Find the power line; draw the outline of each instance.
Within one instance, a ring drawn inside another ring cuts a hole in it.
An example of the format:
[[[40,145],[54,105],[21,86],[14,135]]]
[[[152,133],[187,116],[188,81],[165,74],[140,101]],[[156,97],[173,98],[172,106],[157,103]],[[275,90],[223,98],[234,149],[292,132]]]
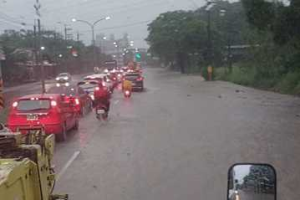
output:
[[[113,12],[109,12],[108,15],[112,15],[121,13],[125,12],[128,12],[130,10],[135,9],[132,11],[130,11],[131,14],[134,11],[141,11],[138,9],[144,8],[142,7],[147,7],[160,5],[168,3],[169,2],[162,2],[158,0],[159,1],[155,0],[157,1],[146,2],[142,2],[147,4],[143,5],[139,5],[139,6],[137,5],[128,7],[124,7],[124,6],[121,8],[115,9],[115,11]],[[85,15],[85,17],[91,18],[95,17],[95,15]]]
[[[107,7],[113,7],[115,8],[114,4],[116,4],[120,2],[121,1],[113,1],[109,0],[102,2],[104,1],[99,1],[95,0],[97,1],[93,1],[77,3],[65,6],[60,6],[59,8],[47,9],[46,8],[46,12],[53,12],[62,10],[66,9],[70,10],[70,8],[79,6],[81,10],[83,6],[92,6],[92,8],[95,8],[95,5],[100,4],[101,4],[101,9],[96,10],[98,11],[105,10],[111,10],[111,9]],[[117,6],[117,8],[119,8],[123,7],[127,5],[131,5],[143,3],[147,2],[147,0],[142,0],[134,2],[136,1],[128,2],[128,1],[124,4]],[[107,5],[109,6],[105,6],[103,9],[103,5]],[[56,5],[57,5],[56,1],[55,4]],[[106,4],[109,3],[111,4]],[[85,10],[86,12],[86,9]]]
[[[153,21],[151,20],[145,20],[147,21],[142,21],[129,24],[124,25],[114,26],[102,29],[94,29],[100,31],[109,30],[121,28],[127,27],[134,26],[147,23]],[[89,32],[92,30],[85,30],[83,31],[79,31],[82,32]]]
[[[21,21],[21,18],[19,22],[19,19],[12,17],[3,12],[0,12],[0,19],[13,23],[25,26],[27,25],[31,25],[32,26],[33,24],[28,23],[25,21]]]
[[[1,23],[5,23],[13,26],[22,28],[23,26],[20,24],[10,22],[6,21],[0,21],[0,23],[3,22]],[[2,20],[1,18],[0,20]]]

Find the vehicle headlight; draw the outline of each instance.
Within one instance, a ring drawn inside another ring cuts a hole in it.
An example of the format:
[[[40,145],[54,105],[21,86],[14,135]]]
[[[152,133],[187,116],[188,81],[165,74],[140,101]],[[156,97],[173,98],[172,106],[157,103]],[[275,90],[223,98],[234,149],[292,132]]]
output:
[[[56,79],[57,81],[61,79],[59,78],[58,76]]]
[[[64,80],[68,80],[69,78],[68,77],[64,77]]]

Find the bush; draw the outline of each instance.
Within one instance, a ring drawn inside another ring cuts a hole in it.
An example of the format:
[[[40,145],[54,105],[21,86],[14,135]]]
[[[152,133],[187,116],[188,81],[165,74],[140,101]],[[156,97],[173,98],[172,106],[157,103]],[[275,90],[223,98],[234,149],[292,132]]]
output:
[[[295,72],[290,72],[283,76],[282,77],[278,84],[277,84],[275,88],[279,91],[285,93],[290,93],[295,94],[299,93],[300,89],[300,72],[298,71],[293,71]]]

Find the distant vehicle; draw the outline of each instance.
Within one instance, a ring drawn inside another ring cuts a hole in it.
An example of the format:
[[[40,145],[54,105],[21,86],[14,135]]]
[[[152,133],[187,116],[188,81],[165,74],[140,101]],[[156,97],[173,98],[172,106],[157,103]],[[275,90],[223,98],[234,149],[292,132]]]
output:
[[[61,85],[57,85],[48,89],[47,93],[54,94],[59,94],[64,95],[67,97],[74,98],[75,104],[75,108],[79,115],[80,114],[82,116],[86,113],[92,110],[92,100],[91,98],[82,88],[75,85],[71,85],[65,86],[66,85],[59,86]]]
[[[72,78],[70,74],[68,73],[61,73],[56,77],[56,81],[59,83],[61,83],[70,82]]]
[[[104,68],[108,71],[112,71],[112,70],[117,68],[118,66],[117,65],[117,61],[116,60],[113,60],[109,61],[105,61],[104,66]]]
[[[108,73],[109,78],[111,81],[114,88],[118,85],[119,82],[118,77],[118,72],[116,70],[112,70],[112,71]]]
[[[95,98],[94,93],[96,88],[98,87],[99,81],[95,80],[86,80],[79,82],[77,85],[84,90],[85,93],[89,95],[93,102],[95,101]]]
[[[110,91],[111,92],[113,92],[115,85],[114,87],[113,83],[110,78],[108,74],[102,73],[100,74],[95,74],[84,77],[85,82],[86,81],[91,80],[102,82],[103,86],[107,87]]]
[[[123,79],[126,80],[128,80],[132,82],[132,89],[135,90],[143,91],[144,89],[144,79],[141,75],[140,73],[134,72],[130,72],[126,73]]]
[[[57,139],[61,141],[65,141],[67,137],[67,131],[73,129],[77,130],[79,125],[78,116],[74,108],[74,102],[67,98],[61,95],[55,94],[37,94],[35,95],[29,95],[18,98],[12,105],[8,117],[8,127],[14,132],[18,131],[18,130],[22,132],[22,130],[31,127],[38,127],[42,125],[44,127],[46,134],[55,134]]]

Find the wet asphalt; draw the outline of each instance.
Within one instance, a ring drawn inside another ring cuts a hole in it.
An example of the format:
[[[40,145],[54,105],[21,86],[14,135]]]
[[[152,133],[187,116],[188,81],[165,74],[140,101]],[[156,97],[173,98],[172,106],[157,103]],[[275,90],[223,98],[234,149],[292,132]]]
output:
[[[72,200],[168,200],[207,200],[226,199],[227,181],[227,174],[229,167],[235,163],[245,162],[266,163],[272,164],[277,170],[278,199],[298,199],[300,195],[299,185],[300,181],[299,165],[300,161],[300,138],[299,134],[300,116],[300,102],[299,98],[244,87],[220,81],[204,82],[200,76],[184,75],[157,68],[148,68],[144,70],[146,91],[134,93],[131,99],[124,99],[120,90],[115,90],[111,103],[111,112],[108,121],[98,121],[93,112],[80,119],[80,130],[70,132],[67,141],[56,145],[56,150],[54,160],[56,171],[59,175],[56,186],[56,192],[68,193]]]

